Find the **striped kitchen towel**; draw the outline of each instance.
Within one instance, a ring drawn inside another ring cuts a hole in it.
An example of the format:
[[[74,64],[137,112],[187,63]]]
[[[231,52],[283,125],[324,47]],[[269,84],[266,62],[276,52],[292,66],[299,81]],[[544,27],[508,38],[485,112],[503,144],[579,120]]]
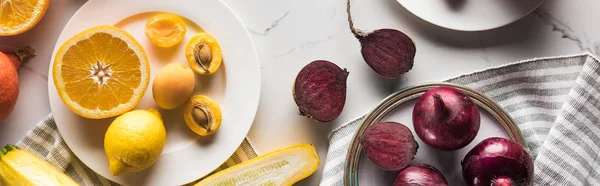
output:
[[[532,59],[453,78],[446,82],[462,84],[483,92],[498,103],[514,120],[521,130],[530,148],[535,159],[535,185],[600,185],[600,61],[589,53],[571,56]],[[330,137],[330,145],[320,186],[338,186],[343,185],[343,172],[348,146],[358,126],[361,122],[361,117],[335,130]]]
[[[80,161],[69,149],[59,133],[52,115],[49,115],[46,119],[37,124],[35,128],[28,132],[26,136],[16,144],[20,148],[38,155],[57,168],[62,171],[82,185],[91,186],[105,185],[104,186],[120,185],[97,174]],[[257,157],[257,155],[250,143],[245,139],[233,155],[222,165],[218,168],[215,172],[240,163],[252,158]]]

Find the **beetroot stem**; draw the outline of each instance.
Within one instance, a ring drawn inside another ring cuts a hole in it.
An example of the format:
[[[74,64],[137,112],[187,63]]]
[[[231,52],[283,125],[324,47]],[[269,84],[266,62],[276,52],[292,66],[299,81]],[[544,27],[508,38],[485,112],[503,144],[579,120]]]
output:
[[[354,24],[352,20],[351,11],[351,0],[347,0],[347,7],[346,12],[347,10],[349,26],[351,31],[357,39],[360,39],[366,36],[366,33],[362,32],[363,31],[357,30],[354,26]]]

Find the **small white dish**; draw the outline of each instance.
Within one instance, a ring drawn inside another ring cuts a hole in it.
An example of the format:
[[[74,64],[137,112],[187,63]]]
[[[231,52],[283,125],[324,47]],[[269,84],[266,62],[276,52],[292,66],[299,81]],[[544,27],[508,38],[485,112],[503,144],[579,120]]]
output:
[[[221,107],[223,114],[222,124],[218,132],[209,137],[201,137],[191,131],[183,121],[182,107],[168,111],[160,110],[167,130],[167,142],[159,160],[146,170],[135,173],[125,173],[119,176],[113,176],[109,170],[109,165],[103,148],[104,134],[114,117],[101,120],[93,120],[80,117],[67,108],[58,95],[51,75],[48,82],[50,105],[58,128],[67,145],[80,160],[97,173],[111,180],[124,185],[182,185],[199,179],[209,174],[223,163],[234,153],[246,136],[253,122],[258,106],[260,94],[260,68],[258,58],[252,41],[241,21],[227,5],[218,0],[181,0],[159,1],[135,0],[90,0],[77,11],[62,31],[54,50],[54,54],[63,42],[72,36],[88,28],[99,25],[115,25],[127,31],[137,39],[145,50],[150,61],[152,79],[144,96],[135,109],[158,108],[152,97],[152,80],[160,68],[171,62],[187,63],[184,52],[187,42],[195,34],[204,30],[217,38],[222,49],[224,61],[217,72],[210,76],[197,76],[195,94],[203,94],[212,97]],[[171,12],[188,19],[187,24],[188,31],[183,41],[174,47],[165,49],[157,47],[148,40],[144,33],[145,22],[157,12]],[[52,74],[52,65],[50,65],[49,74]],[[203,28],[193,26],[195,22]]]
[[[524,17],[532,12],[544,2],[544,0],[396,0],[404,7],[418,17],[426,21],[438,26],[450,29],[462,31],[479,31],[497,28],[514,22]]]

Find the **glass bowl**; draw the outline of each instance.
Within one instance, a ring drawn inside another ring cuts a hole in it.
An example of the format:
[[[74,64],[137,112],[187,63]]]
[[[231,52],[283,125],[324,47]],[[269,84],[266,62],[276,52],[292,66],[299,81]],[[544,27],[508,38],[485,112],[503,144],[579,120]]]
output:
[[[401,105],[418,98],[427,91],[433,88],[441,86],[449,86],[461,90],[471,97],[476,104],[481,108],[485,110],[499,123],[509,136],[509,138],[521,144],[527,148],[527,145],[518,127],[511,118],[498,104],[482,93],[478,91],[462,85],[447,83],[426,83],[405,88],[391,95],[386,98],[364,117],[363,121],[359,126],[349,146],[344,172],[344,186],[355,186],[359,185],[359,164],[362,153],[362,146],[359,141],[360,138],[368,127],[378,122],[395,109]]]

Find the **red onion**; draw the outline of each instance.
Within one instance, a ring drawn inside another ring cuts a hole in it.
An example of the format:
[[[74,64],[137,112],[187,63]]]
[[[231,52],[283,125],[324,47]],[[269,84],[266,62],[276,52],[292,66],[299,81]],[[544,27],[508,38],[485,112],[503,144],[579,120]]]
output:
[[[427,144],[432,147],[444,150],[454,150],[462,148],[471,142],[476,136],[480,126],[480,115],[477,106],[470,97],[460,90],[451,87],[443,86],[429,90],[417,100],[413,112],[413,123],[416,134]]]
[[[393,186],[411,186],[415,185],[422,186],[449,186],[446,180],[440,171],[438,171],[435,167],[425,164],[418,164],[416,165],[412,165],[407,167],[401,171],[399,173],[396,177],[395,181]]]
[[[534,167],[532,157],[522,145],[511,140],[501,138],[493,137],[484,140],[475,146],[465,157],[461,163],[463,176],[466,183],[471,186],[513,186],[530,185],[533,178]]]

